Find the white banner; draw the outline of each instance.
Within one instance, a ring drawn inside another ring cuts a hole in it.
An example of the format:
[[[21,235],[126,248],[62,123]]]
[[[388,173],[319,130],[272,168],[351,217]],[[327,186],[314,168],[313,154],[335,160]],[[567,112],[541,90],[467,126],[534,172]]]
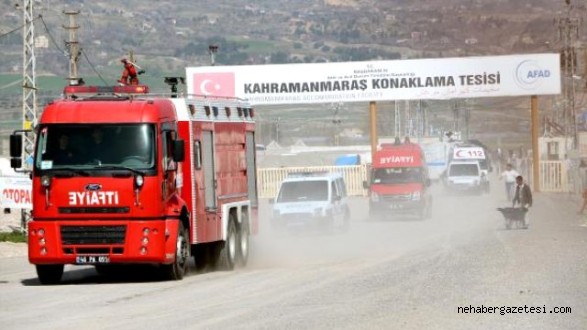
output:
[[[3,208],[28,209],[32,209],[32,181],[27,177],[0,177],[0,207]]]
[[[255,105],[271,104],[320,103],[394,100],[443,99],[533,95],[561,94],[560,58],[558,54],[528,54],[522,55],[383,61],[300,64],[234,66],[187,67],[186,72],[188,94],[211,96],[238,97],[247,100]]]

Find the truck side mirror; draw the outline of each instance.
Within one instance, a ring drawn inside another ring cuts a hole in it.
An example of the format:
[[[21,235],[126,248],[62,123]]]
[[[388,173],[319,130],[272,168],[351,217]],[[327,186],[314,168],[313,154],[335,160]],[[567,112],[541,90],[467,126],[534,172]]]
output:
[[[11,161],[10,161],[12,169],[20,169],[22,166],[22,155],[23,139],[22,135],[18,134],[10,134],[10,153]]]
[[[184,140],[178,139],[180,140],[174,140],[173,143],[173,160],[176,162],[183,162],[185,158],[184,145]]]
[[[365,189],[369,189],[369,185],[367,181],[363,181],[363,188]]]

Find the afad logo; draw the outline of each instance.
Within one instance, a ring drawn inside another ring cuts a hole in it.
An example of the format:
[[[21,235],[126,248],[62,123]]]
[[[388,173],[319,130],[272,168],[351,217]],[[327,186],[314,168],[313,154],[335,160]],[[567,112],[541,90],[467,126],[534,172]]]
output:
[[[234,72],[217,72],[213,73],[195,73],[193,77],[194,84],[193,85],[193,94],[200,96],[210,96],[231,97],[235,97],[235,76]]]
[[[543,69],[535,60],[525,60],[519,64],[516,68],[515,75],[515,81],[518,86],[524,89],[536,89],[547,79],[551,77],[551,71],[547,69]]]

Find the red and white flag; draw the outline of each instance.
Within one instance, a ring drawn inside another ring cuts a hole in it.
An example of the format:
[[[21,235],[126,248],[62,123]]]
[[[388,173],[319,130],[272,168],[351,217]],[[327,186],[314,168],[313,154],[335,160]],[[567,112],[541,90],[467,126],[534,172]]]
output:
[[[193,77],[194,85],[193,83],[194,88],[193,93],[197,95],[208,96],[235,97],[235,77],[234,72],[217,72],[215,73],[195,73]]]

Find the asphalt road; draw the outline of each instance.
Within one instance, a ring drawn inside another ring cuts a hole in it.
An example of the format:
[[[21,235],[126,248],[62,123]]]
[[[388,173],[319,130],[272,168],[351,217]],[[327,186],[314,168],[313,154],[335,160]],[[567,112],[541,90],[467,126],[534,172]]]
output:
[[[581,329],[587,328],[587,228],[575,213],[579,205],[569,202],[564,195],[536,194],[529,230],[505,230],[502,215],[495,209],[506,204],[500,182],[494,182],[490,196],[445,196],[439,186],[434,186],[434,214],[431,220],[402,219],[380,222],[367,221],[367,203],[365,199],[352,199],[352,224],[349,232],[274,235],[263,217],[261,232],[252,242],[253,253],[248,266],[231,272],[192,273],[182,281],[172,282],[155,281],[145,276],[103,277],[97,275],[93,268],[68,266],[61,286],[40,286],[33,268],[24,257],[0,258],[0,328],[5,329],[103,329],[107,328],[226,329]],[[491,314],[458,314],[458,307],[500,307]],[[571,308],[563,314],[553,313],[560,307]],[[268,215],[268,205],[263,203],[261,215]],[[508,307],[516,307],[517,314],[508,313]]]

